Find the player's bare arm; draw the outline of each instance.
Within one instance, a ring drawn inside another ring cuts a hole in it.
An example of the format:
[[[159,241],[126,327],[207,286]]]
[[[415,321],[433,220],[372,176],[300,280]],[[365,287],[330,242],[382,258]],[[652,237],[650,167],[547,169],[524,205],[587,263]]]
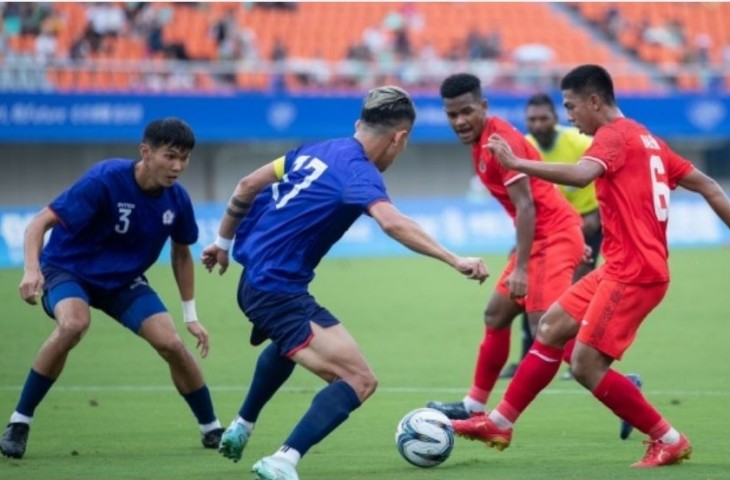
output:
[[[516,229],[516,248],[515,253],[516,257],[515,268],[506,281],[511,298],[523,298],[527,293],[527,282],[528,278],[527,271],[530,254],[534,238],[535,220],[535,208],[528,178],[524,177],[510,184],[507,188],[508,194],[516,209],[515,225]]]
[[[283,176],[284,158],[281,157],[259,168],[239,181],[227,205],[226,210],[219,227],[218,237],[215,242],[204,249],[202,255],[202,263],[210,273],[216,265],[220,266],[218,273],[222,275],[227,270],[229,263],[228,251],[237,228],[250,209],[256,195],[268,186],[277,181]]]
[[[694,169],[679,181],[679,185],[688,190],[698,193],[703,196],[706,201],[717,215],[721,218],[726,225],[730,228],[730,202],[724,191],[715,180],[705,174],[698,169]]]
[[[442,246],[432,238],[414,221],[401,213],[389,202],[382,201],[370,206],[369,213],[376,221],[384,232],[408,248],[418,253],[438,259],[448,264],[470,279],[478,280],[481,284],[488,277],[489,273],[482,259],[473,257],[459,257]]]
[[[37,304],[44,285],[44,278],[40,268],[39,261],[40,253],[43,246],[45,233],[59,222],[58,218],[54,212],[48,208],[44,208],[32,219],[25,232],[24,239],[24,273],[19,288],[21,298],[26,302],[32,305]]]
[[[600,163],[583,158],[577,164],[537,162],[523,159],[516,157],[508,143],[496,133],[489,137],[487,146],[497,158],[500,163],[506,168],[514,170],[558,184],[580,187],[585,187],[598,177],[603,174],[604,168]]]
[[[194,300],[194,264],[191,252],[189,246],[181,244],[171,241],[171,264],[182,302],[183,308],[183,318],[187,329],[197,340],[196,348],[200,351],[201,357],[205,358],[209,350],[209,339],[208,332],[200,322],[198,318]]]

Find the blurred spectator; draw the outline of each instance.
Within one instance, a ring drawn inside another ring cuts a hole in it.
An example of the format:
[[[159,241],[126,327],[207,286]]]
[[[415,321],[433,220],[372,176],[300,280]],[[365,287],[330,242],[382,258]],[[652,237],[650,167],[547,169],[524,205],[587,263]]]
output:
[[[53,60],[56,55],[57,41],[55,29],[52,23],[45,23],[40,33],[35,40],[35,56],[36,60],[44,64]]]
[[[126,27],[126,16],[124,10],[114,3],[95,3],[88,7],[86,14],[87,19],[96,33],[102,37],[109,35],[116,36],[122,33]]]

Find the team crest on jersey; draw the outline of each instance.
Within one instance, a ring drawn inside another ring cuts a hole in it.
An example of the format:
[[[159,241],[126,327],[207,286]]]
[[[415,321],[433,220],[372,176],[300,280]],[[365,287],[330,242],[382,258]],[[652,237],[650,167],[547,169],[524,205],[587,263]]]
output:
[[[175,213],[172,211],[168,209],[163,214],[162,219],[163,225],[171,225],[173,222],[175,217]]]
[[[486,172],[487,166],[486,167],[486,162],[482,159],[481,159],[478,165],[479,172],[483,173]]]

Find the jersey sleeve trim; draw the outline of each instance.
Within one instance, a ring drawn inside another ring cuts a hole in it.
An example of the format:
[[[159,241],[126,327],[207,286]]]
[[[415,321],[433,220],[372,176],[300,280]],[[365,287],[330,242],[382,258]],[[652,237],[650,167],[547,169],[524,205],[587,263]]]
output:
[[[590,156],[583,156],[579,159],[582,160],[587,160],[595,162],[601,165],[604,169],[604,171],[608,171],[608,167],[606,163],[600,159]]]
[[[508,186],[523,178],[527,177],[527,175],[523,173],[514,176],[504,182],[504,186]]]
[[[50,206],[52,205],[47,205],[48,210],[58,219],[58,221],[64,229],[68,230],[68,226],[55,210]]]

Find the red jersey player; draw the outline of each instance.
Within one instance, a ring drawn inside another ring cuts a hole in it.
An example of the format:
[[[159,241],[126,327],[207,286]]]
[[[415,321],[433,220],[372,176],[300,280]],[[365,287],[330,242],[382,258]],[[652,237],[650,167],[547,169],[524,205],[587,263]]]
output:
[[[616,104],[611,77],[604,68],[594,65],[582,65],[569,72],[561,82],[565,107],[572,122],[584,133],[595,136],[592,145],[577,164],[549,164],[520,159],[507,140],[496,135],[489,138],[488,147],[506,168],[564,185],[583,186],[595,180],[604,233],[603,255],[606,262],[575,284],[554,303],[540,321],[535,343],[520,365],[501,402],[490,414],[453,423],[457,434],[482,441],[501,450],[510,445],[513,423],[556,374],[565,344],[571,339],[577,339],[572,355],[571,368],[576,379],[614,413],[650,437],[647,453],[634,467],[655,467],[679,463],[690,457],[692,449],[688,439],[670,425],[631,382],[611,368],[612,361],[620,359],[631,344],[643,320],[663,299],[669,286],[668,251],[666,235],[670,190],[680,186],[701,194],[726,225],[730,226],[730,202],[718,184],[675,153],[643,126],[623,116]]]
[[[517,245],[487,305],[484,315],[485,331],[483,340],[479,348],[472,386],[465,398],[461,402],[447,403],[432,401],[426,405],[444,413],[451,419],[462,419],[484,411],[485,405],[502,369],[508,360],[512,320],[522,311],[526,311],[534,330],[539,319],[552,303],[570,286],[575,269],[584,256],[584,242],[581,230],[581,218],[552,184],[502,166],[487,148],[487,140],[493,133],[502,136],[519,155],[535,163],[541,163],[540,155],[521,133],[502,119],[487,116],[487,105],[482,95],[480,80],[472,74],[460,73],[446,78],[441,85],[441,95],[449,122],[463,143],[472,146],[474,168],[482,182],[513,219],[516,227]]]

